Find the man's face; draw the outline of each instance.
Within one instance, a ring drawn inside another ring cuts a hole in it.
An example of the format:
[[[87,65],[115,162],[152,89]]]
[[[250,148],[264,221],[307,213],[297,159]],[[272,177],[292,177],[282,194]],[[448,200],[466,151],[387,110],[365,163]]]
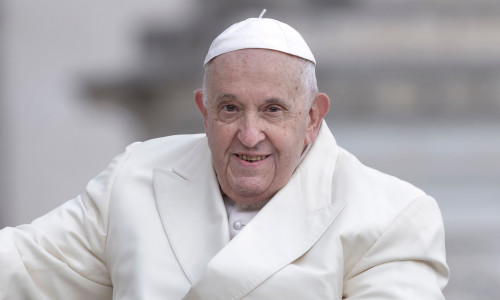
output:
[[[196,102],[203,115],[205,128],[218,180],[222,190],[233,200],[242,203],[253,203],[269,199],[287,183],[298,163],[300,156],[306,145],[312,143],[316,135],[310,127],[310,119],[309,110],[306,106],[306,92],[300,80],[301,68],[297,58],[276,51],[257,49],[246,49],[226,53],[216,58],[207,69],[206,80],[206,108],[202,103],[202,93],[197,91]]]

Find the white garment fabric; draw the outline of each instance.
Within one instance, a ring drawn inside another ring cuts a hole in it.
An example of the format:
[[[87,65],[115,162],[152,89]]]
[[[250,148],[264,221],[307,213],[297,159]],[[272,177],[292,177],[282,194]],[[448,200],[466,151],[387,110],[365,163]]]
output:
[[[230,240],[228,218],[213,166],[205,134],[172,136],[133,144],[87,185],[83,193],[30,224],[0,230],[0,299],[19,300],[33,299],[50,300],[128,300],[183,299],[187,300],[336,299],[368,300],[379,299],[444,299],[441,291],[445,286],[449,276],[445,254],[443,225],[439,209],[434,199],[412,185],[365,166],[338,145],[324,122],[317,139],[288,182],[234,238]]]
[[[231,200],[227,195],[223,195],[224,204],[226,209],[228,219],[230,239],[233,239],[259,212],[265,205],[268,201],[251,204],[247,204],[235,203],[235,201]]]

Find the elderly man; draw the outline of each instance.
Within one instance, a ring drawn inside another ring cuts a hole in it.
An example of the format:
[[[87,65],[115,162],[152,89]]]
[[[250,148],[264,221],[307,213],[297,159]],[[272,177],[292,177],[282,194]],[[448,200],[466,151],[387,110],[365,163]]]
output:
[[[94,179],[90,181],[84,193],[29,225],[3,229],[0,235],[0,299],[7,299],[367,299],[443,299],[441,289],[446,285],[448,274],[445,256],[443,227],[439,210],[434,200],[412,185],[364,166],[350,154],[337,145],[323,118],[329,110],[329,97],[317,91],[314,58],[303,38],[286,24],[267,18],[251,18],[230,27],[213,41],[205,61],[204,88],[195,92],[195,102],[203,117],[206,134],[167,137],[131,145]]]

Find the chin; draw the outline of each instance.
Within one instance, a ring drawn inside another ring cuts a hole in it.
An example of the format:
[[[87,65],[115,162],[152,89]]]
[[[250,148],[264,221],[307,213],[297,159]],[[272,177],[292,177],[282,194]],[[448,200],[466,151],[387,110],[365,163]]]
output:
[[[260,186],[250,185],[238,185],[233,187],[232,188],[232,192],[236,194],[237,198],[232,200],[239,202],[252,203],[263,201],[267,199],[273,197],[268,195],[268,189]]]

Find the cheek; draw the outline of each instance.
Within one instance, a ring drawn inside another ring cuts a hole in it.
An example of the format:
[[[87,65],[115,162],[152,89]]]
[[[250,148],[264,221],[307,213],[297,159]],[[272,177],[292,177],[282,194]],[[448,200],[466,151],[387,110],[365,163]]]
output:
[[[298,127],[293,127],[291,128],[286,128],[286,130],[282,130],[278,136],[277,134],[276,146],[282,153],[284,158],[288,160],[292,160],[298,155],[300,156],[304,143],[305,139],[304,132]]]
[[[229,126],[221,126],[214,122],[211,122],[209,129],[207,133],[208,138],[211,145],[211,149],[215,150],[215,155],[219,156],[223,155],[225,151],[229,148],[234,138],[235,134],[233,129]]]

